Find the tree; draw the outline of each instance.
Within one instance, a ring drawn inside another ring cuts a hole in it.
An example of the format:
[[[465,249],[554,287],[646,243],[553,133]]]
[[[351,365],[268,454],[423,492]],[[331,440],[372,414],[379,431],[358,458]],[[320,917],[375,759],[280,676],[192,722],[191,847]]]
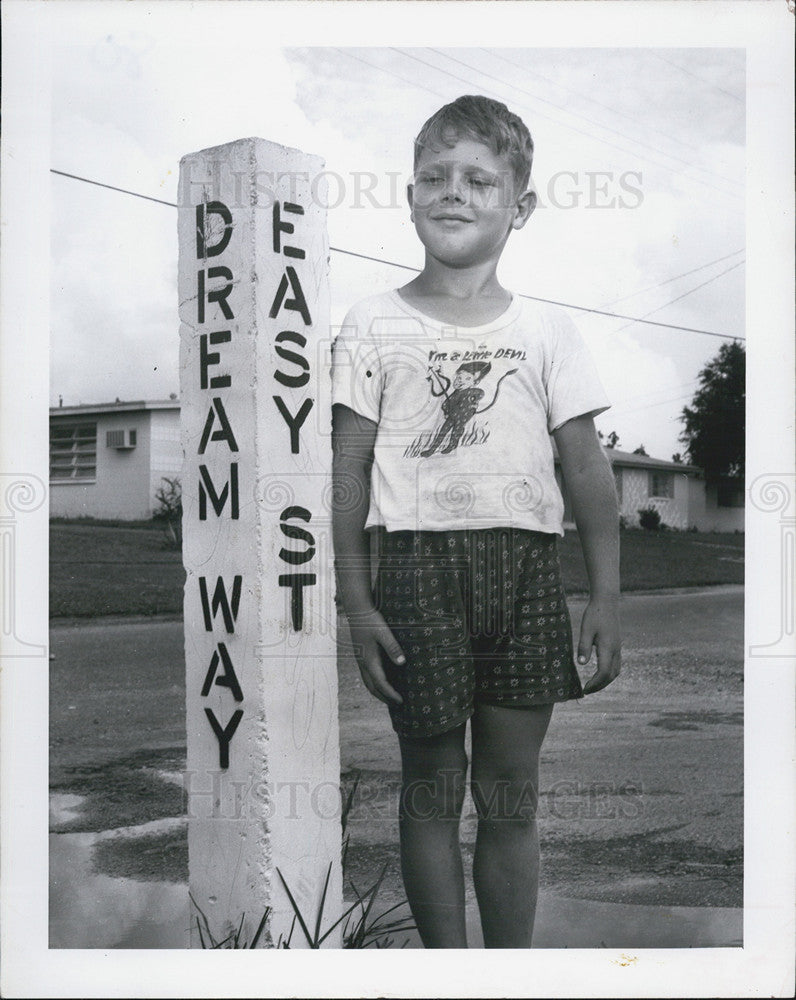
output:
[[[605,447],[612,449],[616,447],[619,441],[619,437],[616,431],[611,431],[606,438],[602,431],[597,430],[597,434],[601,443],[605,443]]]
[[[679,419],[684,423],[684,429],[678,440],[685,446],[690,461],[703,469],[707,477],[713,479],[725,476],[743,478],[745,468],[745,350],[738,341],[722,344],[717,354],[698,375],[700,385],[690,406],[685,406]]]

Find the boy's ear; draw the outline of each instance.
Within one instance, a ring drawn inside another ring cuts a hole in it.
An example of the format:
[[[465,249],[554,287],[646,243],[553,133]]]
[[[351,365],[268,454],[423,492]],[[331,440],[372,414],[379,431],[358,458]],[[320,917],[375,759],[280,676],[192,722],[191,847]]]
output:
[[[413,190],[414,186],[411,182],[407,184],[407,199],[410,209],[410,218],[413,222]]]
[[[511,227],[515,229],[521,229],[527,222],[534,210],[537,204],[537,195],[535,190],[531,189],[522,194],[517,201],[515,217]]]

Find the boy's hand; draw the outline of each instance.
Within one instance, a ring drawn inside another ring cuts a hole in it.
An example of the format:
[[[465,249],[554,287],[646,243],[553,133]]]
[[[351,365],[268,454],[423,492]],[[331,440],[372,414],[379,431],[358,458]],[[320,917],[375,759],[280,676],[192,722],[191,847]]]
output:
[[[582,619],[578,649],[578,663],[582,665],[589,661],[593,645],[597,647],[598,665],[597,670],[584,686],[584,694],[589,694],[601,690],[609,684],[619,675],[621,666],[621,645],[618,598],[590,600]]]
[[[363,682],[373,696],[386,703],[391,701],[402,705],[402,696],[388,683],[381,661],[381,648],[397,664],[404,664],[405,657],[392,633],[381,614],[376,609],[367,612],[355,614],[348,617],[350,633]]]

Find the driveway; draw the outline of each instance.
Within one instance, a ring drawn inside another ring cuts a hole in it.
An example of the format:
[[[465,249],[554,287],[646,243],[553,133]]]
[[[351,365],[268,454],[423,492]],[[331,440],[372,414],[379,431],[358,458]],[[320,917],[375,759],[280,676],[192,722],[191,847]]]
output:
[[[607,908],[615,924],[662,926],[660,914],[675,907],[697,943],[727,943],[738,938],[742,900],[743,772],[743,588],[732,586],[695,592],[635,594],[623,597],[623,674],[604,692],[556,708],[543,754],[540,811],[543,862],[539,925],[542,941],[555,936],[557,923],[573,929],[571,906],[594,917],[594,907]],[[89,869],[110,886],[124,878],[176,887],[186,879],[187,857],[180,784],[185,745],[182,624],[174,621],[93,622],[52,626],[51,641],[51,781],[56,801],[72,805],[54,820],[53,850],[75,851],[78,837],[93,845]],[[348,829],[351,835],[347,873],[360,887],[372,884],[386,862],[389,871],[381,894],[386,902],[403,897],[397,861],[396,795],[400,769],[397,747],[383,706],[368,695],[352,659],[341,657],[339,666],[341,753],[344,788],[360,776]],[[133,827],[155,823],[144,852],[122,836],[102,839],[102,831]],[[475,826],[471,802],[466,803],[462,831],[466,865],[470,863]],[[59,926],[69,929],[69,889],[61,885]],[[584,604],[573,598],[569,604],[576,629]],[[708,914],[725,915],[721,930],[704,923]],[[586,944],[595,932],[583,926]]]

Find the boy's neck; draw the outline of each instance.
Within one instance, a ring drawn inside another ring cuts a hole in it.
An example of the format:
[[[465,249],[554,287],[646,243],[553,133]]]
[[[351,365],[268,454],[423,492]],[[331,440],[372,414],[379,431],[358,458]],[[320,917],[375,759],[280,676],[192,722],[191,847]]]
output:
[[[511,303],[511,295],[498,281],[493,267],[488,275],[475,269],[459,270],[432,268],[427,265],[413,281],[399,289],[401,298],[419,311],[441,323],[449,323],[453,326],[482,326],[495,320],[504,313]]]
[[[495,263],[491,261],[468,268],[453,268],[446,266],[427,254],[424,269],[417,277],[405,287],[412,294],[419,297],[438,298],[447,298],[453,300],[463,300],[483,298],[510,298],[509,293],[498,283]]]

